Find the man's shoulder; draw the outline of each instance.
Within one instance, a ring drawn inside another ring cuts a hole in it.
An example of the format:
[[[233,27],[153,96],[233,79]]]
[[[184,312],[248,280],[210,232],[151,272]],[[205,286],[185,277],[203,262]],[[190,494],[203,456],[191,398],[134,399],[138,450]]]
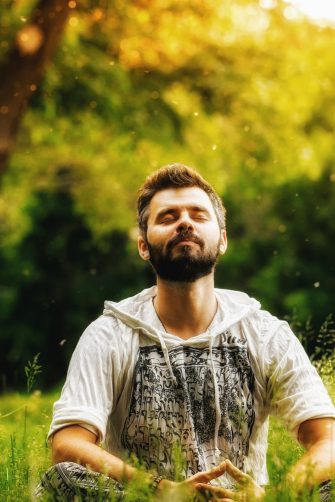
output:
[[[274,331],[284,322],[266,310],[262,309],[259,301],[248,294],[242,291],[218,288],[214,289],[225,317],[236,322],[242,321],[252,327],[259,335],[266,336]]]
[[[81,336],[81,340],[87,342],[91,341],[95,343],[98,342],[102,342],[102,343],[111,339],[116,331],[118,327],[119,322],[116,318],[111,316],[107,316],[102,314],[97,318],[90,323],[83,332]]]
[[[139,310],[142,306],[153,298],[156,294],[156,286],[152,286],[141,291],[132,296],[123,299],[117,302],[109,300],[104,301],[104,306],[103,315],[114,316],[120,312],[122,312],[130,316],[136,316]]]
[[[248,338],[252,338],[254,342],[258,342],[263,346],[269,343],[285,343],[292,338],[296,338],[287,321],[278,317],[267,310],[263,309],[260,302],[256,299],[250,296],[245,292],[233,290],[216,288],[215,290],[222,306],[228,310],[228,314],[238,322],[242,323],[243,329],[246,333]]]
[[[307,357],[305,351],[296,335],[292,330],[288,322],[277,317],[265,310],[260,310],[255,313],[246,321],[247,329],[246,329],[249,346],[254,353],[256,357],[263,358],[266,364],[274,360],[278,362],[281,358],[286,357],[292,352],[299,355],[303,358]]]
[[[112,341],[115,337],[119,340],[121,335],[132,331],[133,325],[138,324],[139,316],[142,313],[143,307],[155,294],[155,288],[148,288],[131,297],[129,297],[117,302],[106,300],[104,303],[103,313],[89,324],[81,336],[82,340],[86,342],[91,341],[104,343],[108,341]]]

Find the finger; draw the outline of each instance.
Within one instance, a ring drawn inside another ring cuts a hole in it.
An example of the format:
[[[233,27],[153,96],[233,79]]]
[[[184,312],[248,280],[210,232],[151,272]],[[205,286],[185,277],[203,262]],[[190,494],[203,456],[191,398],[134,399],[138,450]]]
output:
[[[201,483],[197,483],[195,486],[196,489],[200,491],[205,491],[215,496],[220,498],[225,497],[232,498],[230,499],[234,500],[237,494],[236,492],[227,488],[215,486],[209,484]]]
[[[191,484],[198,483],[207,483],[210,481],[219,477],[226,472],[226,465],[224,460],[222,463],[221,463],[217,466],[209,470],[202,472],[197,473],[187,480],[187,481],[193,483]]]
[[[226,472],[232,476],[236,481],[243,484],[249,481],[252,478],[246,474],[233,465],[229,460],[226,460]]]

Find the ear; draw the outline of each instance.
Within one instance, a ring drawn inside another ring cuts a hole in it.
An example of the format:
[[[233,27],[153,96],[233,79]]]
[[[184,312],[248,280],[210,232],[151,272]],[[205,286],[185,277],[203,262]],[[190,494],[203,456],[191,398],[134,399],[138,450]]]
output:
[[[228,242],[227,241],[227,237],[226,230],[222,228],[221,232],[219,248],[219,253],[220,255],[224,255],[227,249]]]
[[[138,249],[140,257],[144,260],[147,261],[150,259],[150,253],[147,244],[146,239],[141,235],[139,236],[138,237]]]

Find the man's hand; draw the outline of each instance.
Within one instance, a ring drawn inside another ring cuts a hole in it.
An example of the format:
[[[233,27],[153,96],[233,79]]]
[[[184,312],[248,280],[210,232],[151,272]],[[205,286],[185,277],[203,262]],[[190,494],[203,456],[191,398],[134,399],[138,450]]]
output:
[[[230,476],[234,478],[237,483],[236,489],[233,490],[222,487],[215,486],[199,483],[195,486],[199,490],[203,490],[211,495],[212,499],[223,502],[231,502],[235,501],[244,502],[257,502],[262,500],[265,494],[264,489],[257,484],[251,477],[237,468],[227,459],[225,462],[225,470]]]
[[[234,466],[229,460],[225,460],[218,466],[210,470],[198,473],[186,480],[179,483],[163,480],[158,489],[163,492],[167,489],[169,496],[169,500],[171,500],[171,495],[174,491],[179,494],[185,493],[185,500],[189,500],[189,496],[198,493],[204,494],[208,499],[223,502],[231,502],[235,501],[244,502],[258,502],[262,500],[265,494],[264,489],[257,484],[250,476],[244,473]],[[210,481],[219,477],[226,472],[237,481],[237,489],[233,490],[222,487],[210,485]]]
[[[158,490],[159,495],[163,494],[163,500],[170,500],[175,493],[179,500],[190,500],[190,496],[195,496],[197,492],[202,491],[202,487],[211,487],[208,483],[212,480],[217,478],[226,472],[226,461],[223,461],[221,464],[209,470],[197,473],[184,481],[180,482],[176,482],[165,479],[163,479],[159,485]],[[164,496],[165,493],[166,499]]]

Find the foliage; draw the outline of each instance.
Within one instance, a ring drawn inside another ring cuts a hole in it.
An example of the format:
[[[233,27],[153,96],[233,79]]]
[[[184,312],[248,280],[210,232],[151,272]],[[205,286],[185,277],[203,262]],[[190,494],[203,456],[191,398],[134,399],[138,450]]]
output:
[[[39,379],[40,383],[50,385],[61,380],[64,376],[69,359],[79,335],[90,321],[102,312],[103,301],[110,295],[114,299],[120,299],[137,291],[144,284],[149,282],[150,272],[144,269],[141,262],[130,248],[127,236],[122,233],[114,231],[98,244],[85,224],[81,216],[74,214],[72,201],[65,192],[37,194],[35,205],[31,209],[34,213],[34,225],[32,230],[15,250],[15,254],[9,257],[1,256],[3,273],[8,281],[8,301],[0,306],[3,330],[1,336],[3,349],[0,356],[2,374],[10,376],[2,385],[11,388],[23,385],[23,367],[25,362],[38,352],[44,369]]]
[[[51,385],[63,378],[72,349],[85,326],[100,313],[104,298],[117,300],[149,285],[153,277],[136,256],[134,239],[136,191],[148,173],[166,163],[177,160],[197,167],[222,195],[228,210],[229,249],[217,269],[217,285],[246,291],[260,299],[264,307],[281,316],[295,316],[303,326],[311,319],[304,336],[310,354],[321,344],[315,338],[327,316],[335,314],[332,299],[334,287],[334,267],[331,244],[334,240],[335,180],[333,144],[335,109],[333,52],[335,42],[333,29],[314,25],[302,18],[288,19],[285,2],[179,0],[127,1],[83,0],[72,12],[63,41],[33,100],[22,125],[16,149],[0,190],[0,299],[2,388],[24,385],[22,371],[25,362],[38,352],[46,369],[40,384]],[[0,7],[0,58],[3,62],[17,30],[26,24],[36,1],[3,2]]]
[[[228,210],[228,234],[231,238],[227,254],[217,268],[217,281],[220,286],[236,289],[236,285],[261,299],[265,308],[292,321],[292,326],[297,335],[305,337],[305,345],[310,355],[315,349],[331,351],[334,347],[332,329],[330,320],[334,310],[331,302],[335,270],[331,242],[335,237],[335,229],[334,220],[331,215],[335,209],[335,186],[331,179],[331,174],[326,170],[318,180],[294,179],[266,192],[261,191],[248,199],[244,197],[243,191],[236,190],[226,195],[226,203]],[[324,340],[328,335],[329,341]]]
[[[333,63],[334,37],[331,29],[321,29],[302,20],[287,21],[283,2],[268,10],[255,1],[225,2],[225,8],[216,2],[156,0],[148,6],[146,2],[117,2],[108,7],[102,2],[85,2],[72,13],[64,40],[42,86],[38,89],[21,131],[19,143],[6,180],[1,209],[7,239],[20,239],[28,224],[22,216],[22,210],[34,191],[46,187],[52,191],[60,169],[67,168],[69,175],[66,180],[78,210],[85,216],[93,233],[98,236],[116,228],[128,229],[133,217],[133,203],[135,192],[144,175],[167,161],[178,159],[197,166],[221,192],[232,184],[247,180],[246,192],[258,189],[248,182],[249,178],[266,179],[270,185],[300,176],[315,179],[334,162],[331,131],[334,127]],[[9,31],[18,24],[18,15],[24,25],[28,16],[19,16],[24,6],[18,2],[5,12],[3,21]],[[106,209],[112,199],[114,210],[106,216]],[[6,203],[15,197],[15,207]],[[33,2],[25,1],[25,12]]]
[[[300,318],[295,314],[292,316],[287,318],[294,332],[304,347],[307,352],[311,354],[311,359],[320,362],[322,367],[322,362],[327,359],[331,360],[335,355],[334,347],[335,345],[335,333],[333,316],[330,314],[321,325],[319,329],[316,331],[309,317],[306,322],[302,322]]]

